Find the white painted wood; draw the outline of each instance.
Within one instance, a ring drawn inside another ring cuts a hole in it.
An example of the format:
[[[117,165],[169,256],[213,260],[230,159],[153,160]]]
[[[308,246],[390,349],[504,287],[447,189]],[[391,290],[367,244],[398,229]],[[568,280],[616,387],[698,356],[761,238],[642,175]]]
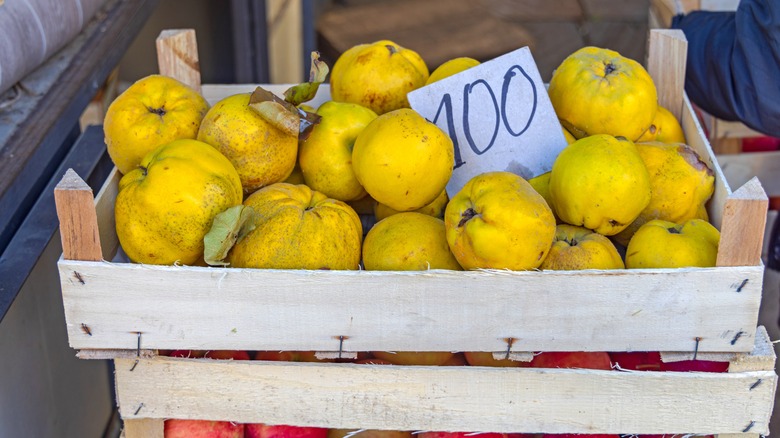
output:
[[[118,193],[118,184],[122,175],[115,166],[103,186],[95,198],[95,206],[98,222],[98,227],[103,255],[103,260],[112,260],[116,253],[119,247],[119,243],[116,231],[114,208],[116,197]]]
[[[734,360],[730,361],[729,368],[729,372],[733,373],[737,372],[773,370],[775,369],[776,356],[773,345],[765,327],[760,326],[756,332],[757,336],[753,351],[749,354],[737,354]]]
[[[761,254],[769,200],[758,179],[754,177],[749,181],[730,195],[724,207],[722,224],[716,266],[753,266],[761,264]]]
[[[717,158],[727,179],[732,186],[740,186],[746,183],[755,176],[758,177],[767,194],[771,196],[780,196],[780,178],[776,177],[780,174],[780,152],[757,152],[753,153],[719,155]]]
[[[696,336],[701,337],[699,351],[748,351],[752,348],[764,267],[666,269],[658,270],[512,272],[508,271],[452,271],[402,272],[273,270],[157,266],[122,263],[65,261],[59,263],[71,346],[78,349],[101,348],[136,349],[138,331],[142,332],[142,349],[223,349],[339,351],[339,336],[346,336],[342,351],[506,351],[506,338],[515,338],[512,351],[693,351]],[[84,334],[81,323],[89,325],[92,335]],[[75,280],[73,272],[78,272],[84,283]],[[732,345],[736,332],[743,333]]]
[[[131,359],[116,360],[117,394],[121,416],[126,419],[147,418],[192,418],[339,428],[557,433],[739,433],[752,423],[751,432],[766,433],[777,379],[773,371],[716,374],[712,373],[634,372],[558,369],[404,366],[233,361],[229,363],[191,359],[158,358],[141,360],[135,370],[130,373]]]
[[[713,171],[715,175],[715,189],[712,197],[707,205],[707,209],[710,221],[716,228],[721,229],[722,225],[723,211],[725,207],[726,201],[731,194],[732,190],[727,181],[711,147],[701,127],[688,97],[685,95],[681,122],[688,144],[698,153],[700,157]]]
[[[752,351],[748,353],[700,352],[695,356],[697,360],[712,361],[729,362],[729,372],[758,371],[773,370],[776,358],[774,351],[772,342],[765,327],[759,326],[756,331],[754,345]],[[677,362],[681,361],[694,360],[694,351],[692,352],[660,352],[662,362]]]
[[[686,59],[688,43],[684,33],[678,29],[652,29],[650,33],[648,50],[647,69],[657,87],[658,97],[658,103],[672,113],[678,121],[681,117],[683,106],[683,101],[686,65]]]

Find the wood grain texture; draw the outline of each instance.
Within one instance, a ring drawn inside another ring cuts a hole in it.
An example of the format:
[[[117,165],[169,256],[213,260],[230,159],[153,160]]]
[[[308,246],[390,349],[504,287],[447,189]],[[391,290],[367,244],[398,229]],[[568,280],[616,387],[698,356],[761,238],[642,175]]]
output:
[[[717,261],[717,266],[752,266],[761,264],[761,255],[769,200],[758,179],[754,177],[730,196],[726,202],[724,210]]]
[[[199,66],[199,60],[196,37],[194,29],[179,29],[175,30],[163,30],[156,40],[159,74],[174,78],[201,93],[201,78]]]
[[[734,373],[710,373],[634,372],[558,369],[405,366],[295,363],[158,358],[141,360],[135,370],[130,373],[131,359],[116,360],[117,396],[122,418],[189,418],[344,428],[504,432],[669,434],[676,433],[739,433],[752,423],[751,431],[766,433],[777,379],[773,371]],[[142,403],[143,410],[134,413]]]
[[[758,177],[764,190],[770,197],[780,195],[780,178],[775,177],[780,174],[780,151],[774,151],[770,152],[755,152],[740,154],[718,156],[717,158],[728,181],[733,185],[738,187],[746,183],[755,176]]]
[[[751,351],[761,293],[763,267],[652,270],[512,272],[508,271],[449,271],[401,272],[270,270],[160,266],[67,261],[59,263],[70,343],[73,348],[136,349],[136,332],[143,332],[142,349],[223,349],[339,351],[339,336],[346,336],[343,351],[506,351],[506,337],[516,338],[512,351],[693,351],[696,336],[701,337],[700,351]],[[82,332],[82,322],[91,327],[91,336]],[[77,271],[84,283],[74,278]],[[737,332],[744,333],[732,343]]]
[[[699,360],[710,361],[729,362],[729,372],[756,371],[764,371],[773,370],[776,358],[773,347],[768,333],[765,327],[759,326],[756,331],[755,337],[754,346],[751,352],[747,353],[700,352],[696,354],[692,351],[686,352],[660,352],[662,362],[674,362],[694,360],[694,357]]]
[[[124,428],[123,433],[126,438],[164,438],[164,419],[126,419],[124,422]]]
[[[688,144],[691,147],[697,152],[701,160],[703,160],[714,173],[715,179],[715,183],[714,192],[710,200],[707,204],[707,209],[709,220],[716,228],[721,229],[723,220],[723,213],[728,197],[732,194],[732,189],[728,183],[718,162],[711,146],[698,120],[688,97],[684,94],[684,104],[681,122]]]
[[[103,260],[112,260],[116,253],[119,247],[119,241],[116,232],[115,218],[114,211],[115,202],[118,192],[118,183],[122,176],[115,167],[107,178],[105,183],[95,198],[94,202],[98,220],[98,226],[103,255]]]
[[[78,260],[99,261],[103,259],[97,219],[92,190],[72,169],[68,170],[54,191],[56,207],[60,225],[60,232],[63,250],[64,259]]]
[[[682,116],[687,50],[687,41],[683,32],[679,30],[653,29],[650,33],[647,68],[657,87],[659,104],[669,110],[679,121]]]

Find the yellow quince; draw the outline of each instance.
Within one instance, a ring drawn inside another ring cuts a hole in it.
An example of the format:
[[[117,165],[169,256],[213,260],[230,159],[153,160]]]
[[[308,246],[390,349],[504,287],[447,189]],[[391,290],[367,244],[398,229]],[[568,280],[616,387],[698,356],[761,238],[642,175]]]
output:
[[[549,96],[559,120],[574,137],[579,138],[597,134],[607,134],[624,137],[634,142],[649,128],[655,117],[657,106],[657,91],[652,79],[645,69],[638,62],[622,56],[614,51],[593,47],[584,47],[567,57],[554,72],[548,88]]]
[[[407,93],[424,86],[429,76],[429,71],[423,59],[413,50],[407,49],[387,40],[383,40],[370,44],[357,45],[349,49],[338,58],[331,72],[331,96],[334,101],[355,103],[369,108],[380,115],[401,108],[409,108],[409,103],[406,97]]]
[[[103,126],[107,150],[112,160],[120,172],[125,174],[138,167],[145,156],[158,147],[178,139],[192,139],[196,138],[201,122],[209,107],[205,99],[195,91],[175,79],[159,75],[150,75],[136,82],[114,100],[108,108]]]
[[[450,178],[454,164],[454,150],[453,143],[449,136],[438,127],[410,109],[399,109],[382,115],[373,120],[357,137],[352,154],[352,165],[357,178],[368,193],[377,201],[399,211],[411,211],[429,204],[441,194]]]
[[[115,206],[116,230],[122,247],[132,261],[140,263],[170,265],[176,263],[191,265],[202,259],[204,248],[204,236],[210,229],[215,216],[227,208],[241,204],[243,194],[238,174],[230,161],[209,145],[198,141],[185,139],[175,141],[157,148],[145,157],[138,168],[126,174],[120,181]]]
[[[583,138],[563,149],[553,164],[549,185],[551,200],[558,217],[564,222],[572,225],[583,226],[606,236],[617,234],[633,222],[650,202],[650,177],[643,161],[633,141],[604,134]]]

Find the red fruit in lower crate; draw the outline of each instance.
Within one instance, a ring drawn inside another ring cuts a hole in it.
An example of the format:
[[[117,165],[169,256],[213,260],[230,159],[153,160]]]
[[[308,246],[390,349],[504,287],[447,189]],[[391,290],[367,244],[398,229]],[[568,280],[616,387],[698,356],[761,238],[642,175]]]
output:
[[[206,353],[204,357],[214,359],[218,359],[225,360],[229,359],[236,360],[251,360],[248,352],[240,350],[211,350]]]
[[[661,371],[672,371],[685,372],[692,371],[703,372],[724,373],[728,371],[729,366],[729,362],[722,362],[698,360],[691,360],[687,361],[671,362],[661,364]]]
[[[245,424],[245,438],[327,438],[328,433],[328,429],[311,427],[302,427],[282,425],[269,425],[259,423],[255,424]]]
[[[221,421],[193,420],[185,420],[171,419],[164,422],[164,438],[243,438],[245,432],[243,424],[237,424]]]
[[[611,370],[611,364],[609,355],[605,352],[546,352],[535,355],[531,363],[531,367],[538,368],[577,368],[590,369]]]
[[[609,355],[612,362],[616,364],[621,368],[626,370],[647,371],[660,371],[661,367],[661,360],[660,353],[656,352],[611,352]]]
[[[414,436],[421,438],[530,438],[535,435],[529,434],[505,433],[482,433],[476,434],[473,432],[423,432]]]

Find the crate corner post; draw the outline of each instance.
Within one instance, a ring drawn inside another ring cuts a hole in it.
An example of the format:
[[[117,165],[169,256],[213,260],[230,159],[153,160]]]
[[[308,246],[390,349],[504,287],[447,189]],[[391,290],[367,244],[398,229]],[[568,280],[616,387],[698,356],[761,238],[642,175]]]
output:
[[[201,94],[201,76],[199,66],[199,58],[195,29],[176,29],[172,30],[163,30],[156,39],[159,74],[179,80]]]
[[[54,192],[57,215],[59,220],[64,259],[71,260],[99,261],[103,259],[97,218],[92,190],[73,169],[68,169],[62,179],[55,188]]]

